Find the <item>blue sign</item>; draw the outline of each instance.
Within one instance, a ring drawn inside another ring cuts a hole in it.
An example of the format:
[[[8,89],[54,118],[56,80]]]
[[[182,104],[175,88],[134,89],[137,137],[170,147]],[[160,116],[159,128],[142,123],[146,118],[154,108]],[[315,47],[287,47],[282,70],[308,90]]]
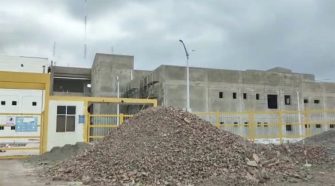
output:
[[[16,117],[16,122],[15,131],[18,132],[37,132],[38,130],[37,121],[37,117]]]
[[[79,115],[79,124],[84,124],[85,122],[85,115]]]

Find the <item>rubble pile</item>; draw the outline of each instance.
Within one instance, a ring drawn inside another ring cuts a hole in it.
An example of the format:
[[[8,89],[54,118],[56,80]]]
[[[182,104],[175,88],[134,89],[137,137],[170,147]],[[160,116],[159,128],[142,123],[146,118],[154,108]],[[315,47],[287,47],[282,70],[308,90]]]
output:
[[[209,180],[220,178],[222,184],[250,184],[263,183],[273,179],[284,179],[290,177],[303,178],[305,174],[297,168],[299,160],[287,156],[289,148],[257,145],[251,143],[234,134],[218,129],[207,122],[190,113],[169,107],[161,107],[147,109],[136,115],[126,124],[114,130],[100,142],[73,158],[63,162],[48,170],[45,174],[52,176],[54,180],[81,181],[85,184],[96,185],[118,185],[136,183],[147,185],[188,185],[201,184]],[[291,152],[299,153],[303,156],[302,152],[291,149]],[[315,158],[322,160],[323,156]]]

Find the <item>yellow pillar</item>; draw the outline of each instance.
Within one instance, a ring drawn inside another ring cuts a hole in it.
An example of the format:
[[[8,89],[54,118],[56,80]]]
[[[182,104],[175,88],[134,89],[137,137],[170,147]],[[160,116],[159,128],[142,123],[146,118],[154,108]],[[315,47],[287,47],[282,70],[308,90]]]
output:
[[[215,124],[217,128],[220,128],[220,112],[216,112],[215,114],[215,118],[216,118]]]
[[[256,137],[256,131],[255,124],[254,113],[255,112],[251,111],[249,112],[248,113],[248,124],[249,122],[248,129],[248,136],[249,140],[254,141]]]
[[[280,109],[278,112],[278,135],[280,142],[281,145],[283,142],[283,133],[282,129],[283,125],[282,116],[282,112]]]

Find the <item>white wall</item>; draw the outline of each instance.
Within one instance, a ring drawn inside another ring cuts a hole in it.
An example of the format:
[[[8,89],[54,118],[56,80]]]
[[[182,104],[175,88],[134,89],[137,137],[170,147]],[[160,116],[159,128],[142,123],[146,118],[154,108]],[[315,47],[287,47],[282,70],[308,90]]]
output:
[[[59,146],[59,147],[63,146],[67,144],[74,144],[77,142],[83,142],[84,140],[84,124],[79,124],[79,115],[84,115],[84,109],[83,111],[84,103],[85,102],[77,101],[59,101],[51,100],[49,104],[48,132],[47,151],[49,151],[54,147]],[[76,106],[75,128],[75,132],[56,132],[57,112],[57,106]]]
[[[41,73],[47,73],[49,62],[47,58],[32,57],[14,56],[0,56],[0,71],[22,72]]]
[[[41,115],[40,115],[43,109],[43,90],[26,90],[4,89],[0,89],[0,131],[0,136],[5,137],[11,136],[12,138],[0,138],[0,146],[15,147],[19,144],[24,145],[19,147],[23,148],[28,148],[33,147],[39,149],[40,143],[39,135],[40,136]],[[11,151],[9,150],[4,153],[0,153],[0,156],[17,155],[29,155],[38,154],[40,150],[18,151]],[[26,130],[23,130],[30,122],[34,122],[34,126],[28,129],[34,129],[30,131]],[[14,137],[18,137],[22,136],[33,136],[38,138],[13,138]],[[17,119],[22,119],[24,123],[21,125],[17,123]],[[15,101],[17,105],[13,105],[13,101]],[[30,114],[35,114],[33,115],[27,115]]]

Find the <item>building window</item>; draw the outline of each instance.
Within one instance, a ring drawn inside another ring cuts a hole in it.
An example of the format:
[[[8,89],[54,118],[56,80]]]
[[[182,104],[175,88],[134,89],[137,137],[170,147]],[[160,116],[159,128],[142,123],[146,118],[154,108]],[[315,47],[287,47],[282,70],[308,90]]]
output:
[[[260,94],[257,93],[256,96],[256,100],[259,100],[260,98]]]
[[[234,122],[234,127],[238,127],[238,122]]]
[[[75,123],[76,107],[74,106],[57,106],[57,115],[56,128],[56,132],[74,132],[75,130]]]
[[[278,107],[277,99],[277,95],[267,95],[268,107],[270,109],[277,109]]]
[[[37,102],[32,102],[32,106],[37,106]]]
[[[291,132],[292,130],[292,125],[291,124],[287,124],[286,127],[286,131]]]
[[[221,121],[220,124],[221,125],[223,125],[225,123]]]
[[[285,105],[291,105],[291,96],[289,95],[285,95],[284,97]]]
[[[331,124],[330,123],[329,128],[335,128],[335,124]]]
[[[305,128],[310,128],[310,124],[305,124]]]
[[[319,104],[320,102],[320,100],[314,100],[315,105],[316,104]]]
[[[306,104],[310,102],[309,101],[306,97],[304,100],[305,105]]]
[[[315,127],[317,128],[321,128],[321,124],[316,124]]]
[[[1,105],[6,105],[6,101],[1,101]]]
[[[243,93],[243,99],[245,99],[246,101],[247,97],[247,93]]]
[[[17,101],[12,101],[12,105],[15,106],[17,105]]]
[[[15,130],[17,128],[15,126],[11,126],[11,130]]]
[[[0,126],[0,130],[4,130],[4,126]]]
[[[248,122],[244,122],[244,127],[248,127]]]
[[[233,92],[233,99],[237,99],[237,93],[235,92]]]
[[[264,127],[268,127],[268,123],[266,122],[264,122]]]
[[[261,127],[261,122],[257,122],[257,127]]]
[[[223,92],[219,92],[219,98],[223,98]]]

